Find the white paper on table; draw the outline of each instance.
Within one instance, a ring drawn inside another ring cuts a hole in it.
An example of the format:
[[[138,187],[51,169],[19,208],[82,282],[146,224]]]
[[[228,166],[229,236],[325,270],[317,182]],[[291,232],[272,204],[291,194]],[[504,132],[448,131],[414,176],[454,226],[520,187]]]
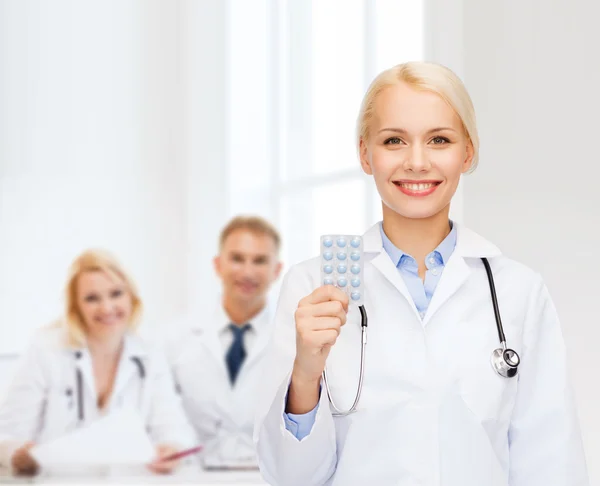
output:
[[[146,464],[152,461],[156,455],[156,451],[146,431],[143,420],[137,411],[131,408],[125,408],[111,413],[86,426],[82,427],[55,440],[35,446],[31,449],[30,453],[41,466],[71,465],[133,465]]]

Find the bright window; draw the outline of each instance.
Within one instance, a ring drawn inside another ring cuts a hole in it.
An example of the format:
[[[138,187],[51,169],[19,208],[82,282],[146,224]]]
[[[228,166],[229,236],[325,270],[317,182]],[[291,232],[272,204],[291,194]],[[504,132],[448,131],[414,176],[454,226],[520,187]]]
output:
[[[283,259],[288,266],[317,254],[319,237],[323,233],[362,233],[381,217],[381,209],[373,181],[362,173],[357,156],[355,142],[356,119],[363,94],[372,78],[383,69],[405,61],[423,59],[423,2],[404,0],[267,0],[260,1],[230,0],[230,40],[229,129],[231,141],[229,150],[229,214],[258,213],[273,221],[281,230],[283,238]]]

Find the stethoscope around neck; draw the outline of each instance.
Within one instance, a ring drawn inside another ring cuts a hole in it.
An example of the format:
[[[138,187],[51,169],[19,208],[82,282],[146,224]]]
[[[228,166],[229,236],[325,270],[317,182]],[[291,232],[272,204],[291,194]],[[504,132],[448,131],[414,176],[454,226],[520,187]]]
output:
[[[75,374],[76,378],[76,388],[77,410],[77,414],[78,422],[81,423],[85,421],[85,410],[83,390],[83,375],[79,366],[76,366]],[[137,368],[140,379],[142,383],[146,376],[145,367],[141,359],[136,356],[129,358],[133,361]],[[81,351],[75,351],[74,355],[77,362],[82,356]],[[72,391],[69,387],[66,392],[69,397],[72,393]]]
[[[499,309],[493,275],[489,263],[486,258],[481,258],[485,268],[488,279],[497,330],[501,347],[494,350],[491,356],[491,363],[493,368],[499,376],[506,378],[511,378],[517,375],[520,358],[517,352],[507,346]],[[359,403],[362,391],[364,378],[365,357],[367,340],[367,330],[368,322],[366,310],[362,304],[359,308],[361,315],[361,345],[359,381],[355,398],[353,403],[350,409],[343,411],[338,408],[333,399],[331,391],[329,387],[327,375],[327,369],[325,368],[322,375],[328,397],[332,410],[332,416],[346,416],[356,411]]]

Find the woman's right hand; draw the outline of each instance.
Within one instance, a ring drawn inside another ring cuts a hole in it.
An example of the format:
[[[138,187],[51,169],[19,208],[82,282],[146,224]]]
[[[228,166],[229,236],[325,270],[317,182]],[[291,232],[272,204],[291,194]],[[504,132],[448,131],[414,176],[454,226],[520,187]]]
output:
[[[303,414],[312,410],[318,404],[320,385],[320,379],[331,348],[335,343],[345,322],[348,309],[348,295],[334,286],[328,285],[319,288],[301,300],[295,313],[296,335],[296,353],[287,403],[286,413]]]
[[[37,473],[39,468],[39,465],[31,455],[29,451],[35,444],[32,442],[28,442],[19,448],[13,453],[11,462],[14,473],[18,475],[33,475]]]

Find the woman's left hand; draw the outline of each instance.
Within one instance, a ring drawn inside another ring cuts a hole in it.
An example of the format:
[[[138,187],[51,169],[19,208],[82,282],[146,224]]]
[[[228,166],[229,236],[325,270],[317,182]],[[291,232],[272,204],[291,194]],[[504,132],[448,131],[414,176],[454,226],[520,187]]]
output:
[[[156,473],[163,474],[167,474],[172,472],[178,465],[180,461],[178,460],[165,461],[164,458],[176,453],[178,449],[172,446],[163,444],[157,446],[157,456],[155,460],[148,465],[149,469]]]

